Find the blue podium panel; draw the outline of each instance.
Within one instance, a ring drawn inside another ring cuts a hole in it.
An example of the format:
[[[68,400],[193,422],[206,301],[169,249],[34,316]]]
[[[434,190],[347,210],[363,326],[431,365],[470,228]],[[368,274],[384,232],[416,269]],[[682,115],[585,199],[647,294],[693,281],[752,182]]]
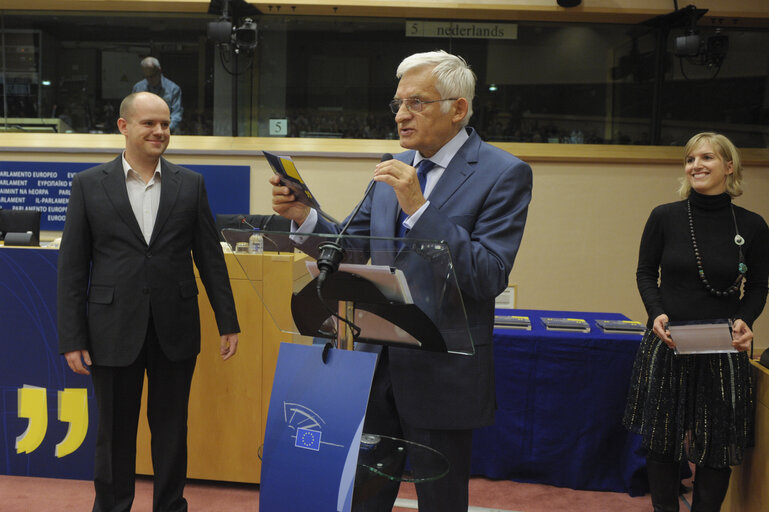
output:
[[[474,432],[472,473],[494,478],[540,483],[576,489],[625,492],[635,496],[646,492],[644,457],[640,453],[640,436],[627,431],[621,424],[633,362],[642,336],[637,334],[606,334],[594,322],[598,319],[628,319],[622,314],[528,310],[498,310],[497,314],[529,316],[532,330],[494,329],[494,342],[498,408],[495,425]],[[580,318],[586,320],[591,328],[589,333],[546,330],[541,321],[541,317]]]
[[[56,329],[56,264],[58,251],[26,248],[0,248],[0,322],[3,356],[0,363],[0,473],[12,475],[83,479],[92,479],[95,429],[88,427],[96,422],[96,411],[90,377],[74,374],[59,354]]]
[[[323,346],[317,345],[308,346],[283,343],[280,348],[268,413],[263,453],[260,493],[260,510],[270,512],[288,512],[347,511],[351,509],[352,493],[365,412],[376,362],[376,354],[330,349],[326,363],[322,361]]]

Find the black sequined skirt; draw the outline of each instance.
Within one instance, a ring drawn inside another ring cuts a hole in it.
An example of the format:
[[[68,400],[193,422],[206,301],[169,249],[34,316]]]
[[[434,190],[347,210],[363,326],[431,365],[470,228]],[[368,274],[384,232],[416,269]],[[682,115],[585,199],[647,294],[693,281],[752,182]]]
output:
[[[678,355],[651,331],[647,330],[635,359],[623,422],[628,429],[642,435],[642,444],[646,449],[681,461],[685,458],[697,465],[719,468],[741,464],[746,446],[753,444],[753,404],[750,363],[747,353]]]

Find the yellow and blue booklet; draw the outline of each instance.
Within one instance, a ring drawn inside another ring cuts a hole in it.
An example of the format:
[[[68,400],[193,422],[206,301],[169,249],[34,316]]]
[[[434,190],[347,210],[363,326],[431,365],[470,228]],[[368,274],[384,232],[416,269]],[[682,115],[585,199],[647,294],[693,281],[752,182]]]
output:
[[[644,324],[640,322],[631,320],[620,320],[596,319],[595,322],[604,332],[609,333],[632,334],[643,334],[646,328]]]
[[[494,328],[513,329],[518,329],[531,330],[531,322],[528,316],[506,315],[495,315],[494,320]]]
[[[590,325],[584,319],[574,318],[546,317],[542,317],[541,320],[547,330],[571,331],[576,332],[590,332]]]
[[[320,206],[315,198],[300,175],[294,163],[290,157],[286,156],[279,156],[266,151],[262,151],[274,173],[280,176],[282,184],[292,190],[297,201],[317,210],[321,210]]]

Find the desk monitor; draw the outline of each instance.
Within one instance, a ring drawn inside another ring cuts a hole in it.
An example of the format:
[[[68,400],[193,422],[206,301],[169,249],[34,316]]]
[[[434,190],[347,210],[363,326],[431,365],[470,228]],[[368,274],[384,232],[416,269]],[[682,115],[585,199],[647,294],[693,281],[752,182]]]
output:
[[[39,245],[41,212],[33,210],[18,210],[2,209],[0,212],[0,237],[5,241],[5,245]],[[20,236],[30,232],[32,236]]]

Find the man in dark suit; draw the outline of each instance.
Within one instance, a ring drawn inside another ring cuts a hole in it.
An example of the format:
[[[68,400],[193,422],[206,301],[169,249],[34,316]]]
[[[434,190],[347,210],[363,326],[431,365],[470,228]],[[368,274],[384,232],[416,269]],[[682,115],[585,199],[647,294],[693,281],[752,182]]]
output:
[[[73,372],[91,375],[99,414],[95,458],[95,512],[130,511],[134,496],[137,425],[145,370],[148,378],[148,419],[152,437],[152,459],[155,478],[153,512],[187,511],[187,503],[183,496],[187,463],[187,411],[191,381],[200,344],[200,325],[193,259],[212,305],[221,337],[219,350],[224,361],[236,353],[239,328],[227,271],[201,175],[160,158],[169,143],[170,113],[165,101],[157,95],[141,91],[127,96],[121,104],[118,126],[126,141],[125,152],[113,161],[75,174],[58,259],[58,319],[59,347]]]
[[[432,447],[448,457],[450,465],[449,475],[434,482],[416,484],[420,512],[467,511],[472,429],[493,424],[495,407],[492,337],[495,297],[505,289],[522,236],[531,195],[532,177],[530,166],[515,157],[483,142],[474,130],[466,126],[472,113],[475,76],[463,59],[442,51],[410,55],[399,65],[396,75],[400,80],[391,106],[405,152],[375,166],[373,189],[350,224],[348,235],[383,237],[403,236],[416,239],[443,240],[448,243],[476,352],[472,356],[424,352],[411,349],[387,347],[380,354],[366,416],[365,432],[403,438]],[[295,201],[290,189],[281,185],[276,177],[271,177],[274,211],[293,220],[295,232],[338,232],[340,228],[318,217],[317,212]],[[378,511],[391,510],[399,488],[396,482],[388,489],[355,510]],[[428,158],[429,162],[423,192],[418,171]],[[410,460],[413,471],[419,472],[418,461]]]

